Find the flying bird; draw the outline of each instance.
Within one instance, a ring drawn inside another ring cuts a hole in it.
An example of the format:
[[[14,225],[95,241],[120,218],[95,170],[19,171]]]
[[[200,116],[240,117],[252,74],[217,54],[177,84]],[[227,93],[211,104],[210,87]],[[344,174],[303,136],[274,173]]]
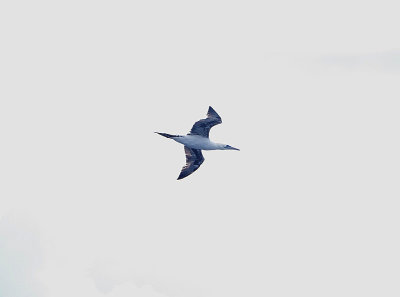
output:
[[[214,126],[222,123],[221,117],[217,113],[211,106],[209,106],[207,118],[195,122],[190,132],[186,135],[173,135],[165,133],[155,132],[156,133],[167,138],[171,138],[177,142],[183,144],[186,157],[186,165],[182,169],[180,174],[178,180],[182,179],[188,176],[198,169],[205,160],[202,154],[202,150],[240,150],[229,145],[212,142],[209,138],[210,129]]]

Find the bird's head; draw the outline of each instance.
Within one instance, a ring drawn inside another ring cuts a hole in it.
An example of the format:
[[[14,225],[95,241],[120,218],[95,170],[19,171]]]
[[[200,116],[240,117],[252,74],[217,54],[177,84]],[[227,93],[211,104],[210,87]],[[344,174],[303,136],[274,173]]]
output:
[[[220,144],[219,149],[222,150],[236,150],[240,151],[240,149],[233,147],[229,145],[224,144]]]

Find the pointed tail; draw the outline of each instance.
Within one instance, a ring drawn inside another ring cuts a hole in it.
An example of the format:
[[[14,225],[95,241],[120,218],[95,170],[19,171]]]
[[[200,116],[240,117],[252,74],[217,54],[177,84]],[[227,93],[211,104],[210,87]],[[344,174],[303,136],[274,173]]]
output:
[[[173,135],[165,133],[155,132],[153,133],[156,133],[167,138],[179,137],[179,135]]]

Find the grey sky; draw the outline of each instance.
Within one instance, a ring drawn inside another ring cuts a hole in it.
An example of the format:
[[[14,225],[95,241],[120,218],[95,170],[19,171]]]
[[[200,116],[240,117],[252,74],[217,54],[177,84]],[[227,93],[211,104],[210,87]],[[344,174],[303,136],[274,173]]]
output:
[[[315,1],[247,2],[206,1],[198,4],[186,2],[136,1],[97,2],[84,0],[54,3],[44,1],[28,2],[3,1],[0,5],[2,45],[0,49],[0,142],[0,214],[2,222],[11,214],[32,221],[44,263],[29,270],[43,288],[38,297],[127,297],[318,296],[398,296],[399,271],[398,213],[400,149],[398,141],[398,74],[371,67],[368,71],[354,71],[346,67],[316,72],[310,71],[321,56],[368,57],[400,48],[398,10],[395,2],[366,3],[357,1],[337,1],[329,4]],[[240,148],[240,152],[204,152],[205,162],[196,173],[181,181],[175,181],[185,160],[183,146],[160,137],[152,132],[187,133],[195,121],[205,116],[209,104],[222,116],[223,124],[212,128],[210,138]],[[0,275],[10,275],[10,269],[24,265],[15,257],[9,257],[7,266],[0,265]],[[34,259],[35,246],[19,251]],[[11,284],[18,290],[24,276],[20,275]],[[26,230],[15,232],[26,238],[32,233]],[[331,59],[333,65],[341,65],[343,61]],[[395,64],[385,58],[386,67]]]
[[[374,71],[398,73],[400,72],[400,50],[392,50],[390,51],[378,52],[372,53],[350,54],[323,55],[317,59],[318,66],[333,69],[340,67],[341,68],[345,68],[346,70],[359,71]]]

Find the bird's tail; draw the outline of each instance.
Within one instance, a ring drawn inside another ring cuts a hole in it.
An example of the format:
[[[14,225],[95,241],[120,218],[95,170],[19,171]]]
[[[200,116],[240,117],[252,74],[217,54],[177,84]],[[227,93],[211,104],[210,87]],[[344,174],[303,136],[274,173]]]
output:
[[[156,133],[167,138],[179,137],[179,135],[173,135],[165,133],[155,132]]]

